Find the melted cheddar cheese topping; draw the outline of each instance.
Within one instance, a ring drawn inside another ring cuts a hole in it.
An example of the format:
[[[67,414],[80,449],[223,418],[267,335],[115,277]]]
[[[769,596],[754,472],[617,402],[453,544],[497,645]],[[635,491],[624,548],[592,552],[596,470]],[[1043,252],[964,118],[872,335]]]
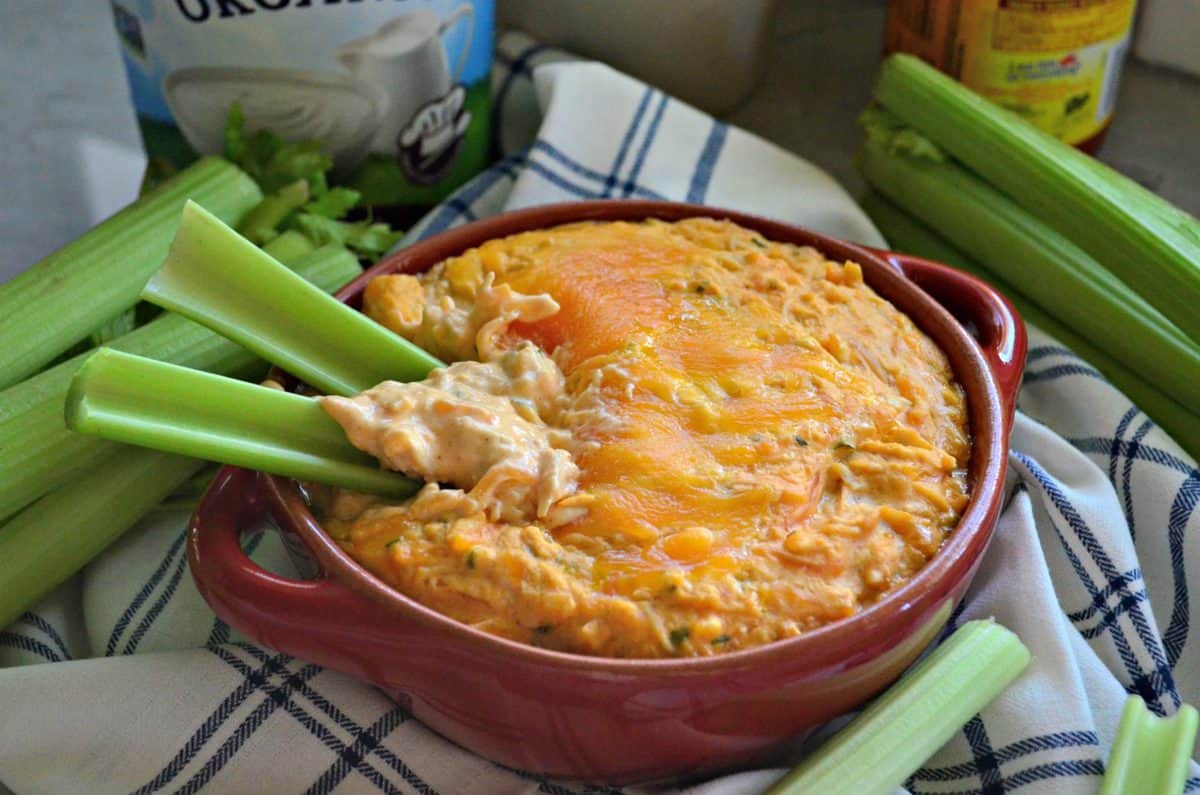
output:
[[[693,218],[682,222],[581,223],[489,241],[418,276],[383,276],[369,284],[363,308],[373,318],[455,364],[419,385],[385,384],[352,400],[327,399],[326,406],[355,442],[390,466],[430,481],[416,498],[400,505],[339,491],[323,502],[325,526],[353,556],[383,580],[433,609],[492,633],[553,649],[615,657],[703,655],[760,645],[848,617],[911,577],[936,553],[966,504],[969,445],[964,397],[942,352],[903,315],[864,284],[857,263],[829,261],[813,249],[775,243],[729,222]]]

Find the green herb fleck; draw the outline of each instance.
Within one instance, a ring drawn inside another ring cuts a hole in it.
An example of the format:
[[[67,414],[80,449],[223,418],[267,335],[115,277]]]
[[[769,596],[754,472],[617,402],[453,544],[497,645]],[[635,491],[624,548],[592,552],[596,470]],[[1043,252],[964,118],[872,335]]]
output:
[[[833,449],[836,451],[854,451],[855,447],[852,443],[843,440],[836,443]]]
[[[766,248],[768,244],[764,240],[757,238],[752,238],[751,241],[754,245],[760,248]]]
[[[690,629],[687,625],[670,630],[669,639],[672,645],[672,646],[679,647],[687,640],[690,634]]]
[[[793,438],[797,445],[801,447],[805,447],[809,445],[806,439],[799,435],[794,435]]]
[[[466,557],[466,564],[469,570],[475,568],[476,554],[476,549],[472,548],[468,553]]]
[[[711,645],[723,645],[729,643],[732,639],[729,635],[723,634],[718,636],[711,641]]]
[[[357,205],[361,196],[359,192],[351,189],[340,187],[336,187],[331,189],[323,195],[307,203],[303,208],[305,212],[332,219],[337,219],[342,217]]]

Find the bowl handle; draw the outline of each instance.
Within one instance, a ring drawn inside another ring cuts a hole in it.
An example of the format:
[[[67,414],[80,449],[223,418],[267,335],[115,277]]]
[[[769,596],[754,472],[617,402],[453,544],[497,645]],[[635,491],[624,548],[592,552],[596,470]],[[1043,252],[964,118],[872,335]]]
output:
[[[881,251],[881,256],[951,313],[974,337],[997,381],[1001,398],[1008,412],[1007,425],[1011,428],[1026,357],[1027,339],[1025,328],[1019,315],[1009,300],[984,281],[944,264],[905,254]]]
[[[261,528],[263,520],[272,519],[286,534],[288,518],[276,515],[276,507],[256,481],[262,474],[227,466],[219,472],[190,522],[188,543],[191,571],[201,593],[217,614],[244,635],[280,651],[318,662],[311,650],[321,648],[315,637],[334,627],[344,630],[362,610],[363,598],[335,580],[323,575],[314,580],[294,580],[266,571],[248,557],[240,544],[244,533]]]

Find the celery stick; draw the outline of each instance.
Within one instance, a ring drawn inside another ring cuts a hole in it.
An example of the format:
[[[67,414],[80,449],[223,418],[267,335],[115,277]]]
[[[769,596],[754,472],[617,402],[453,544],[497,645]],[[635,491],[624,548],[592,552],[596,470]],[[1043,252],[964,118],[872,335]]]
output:
[[[1031,654],[1012,631],[989,621],[970,621],[962,627],[821,747],[767,791],[770,795],[820,793],[824,795],[866,795],[890,793],[957,732],[975,714],[1000,694],[1027,666]]]
[[[1011,285],[999,278],[877,193],[871,192],[859,202],[894,250],[942,262],[969,272],[989,282],[1011,300],[1025,320],[1055,338],[1097,369],[1117,388],[1130,399],[1195,459],[1200,461],[1200,417],[1165,394],[1064,325]]]
[[[283,187],[277,192],[267,196],[245,216],[238,228],[245,237],[255,243],[261,245],[266,243],[278,236],[276,228],[289,213],[302,206],[309,198],[308,183],[302,178]]]
[[[1116,739],[1112,748],[1099,795],[1176,795],[1184,791],[1193,747],[1197,736],[1198,711],[1189,705],[1184,704],[1172,718],[1160,718],[1153,715],[1139,696],[1130,696],[1125,703]]]
[[[0,393],[0,520],[81,472],[94,466],[121,448],[111,442],[70,432],[63,424],[64,401],[71,379],[91,352],[79,355]],[[262,376],[267,367],[250,352],[180,315],[165,313],[148,324],[111,342],[112,348],[199,369],[242,377]],[[344,249],[330,245],[296,261],[294,270],[324,290],[335,290],[361,272],[355,257]]]
[[[1141,186],[1085,154],[1039,130],[1017,116],[993,104],[918,59],[908,55],[892,55],[883,64],[873,93],[880,103],[1004,193],[1034,217],[1053,228],[1089,253],[1196,341],[1200,337],[1200,222]]]
[[[1076,245],[1028,213],[974,175],[952,162],[939,162],[900,151],[870,134],[860,155],[860,168],[871,186],[932,227],[951,242],[1014,285],[1119,362],[1185,405],[1200,405],[1200,346]]]
[[[262,247],[264,251],[285,265],[291,267],[296,260],[315,250],[316,246],[307,236],[294,230],[287,230],[276,237]]]
[[[100,349],[85,363],[74,378],[66,402],[66,425],[74,430],[119,441],[321,483],[394,497],[409,497],[417,488],[415,482],[397,473],[381,470],[377,461],[352,446],[339,425],[321,407],[315,399],[139,357],[109,349]]]
[[[116,538],[203,466],[202,461],[136,448],[123,448],[122,453],[33,503],[0,528],[0,629],[9,624],[102,552]]]
[[[160,265],[176,227],[181,206],[191,197],[224,220],[236,221],[263,197],[253,181],[230,163],[217,158],[204,158],[101,224],[0,287],[0,383],[0,390],[29,376],[97,328],[133,305],[150,274]]]
[[[199,321],[301,378],[322,392],[344,395],[359,393],[385,380],[420,380],[441,363],[430,354],[301,280],[197,204],[186,204],[178,231],[165,262],[145,287],[144,299]]]

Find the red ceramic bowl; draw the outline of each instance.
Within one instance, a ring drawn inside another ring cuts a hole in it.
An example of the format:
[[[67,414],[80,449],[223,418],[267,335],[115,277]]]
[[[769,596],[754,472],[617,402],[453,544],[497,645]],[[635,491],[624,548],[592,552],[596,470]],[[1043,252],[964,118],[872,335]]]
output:
[[[1026,349],[1023,325],[1007,301],[984,283],[943,265],[865,248],[771,220],[706,207],[660,202],[596,201],[538,207],[490,218],[442,233],[392,256],[343,289],[337,297],[357,307],[368,279],[391,272],[417,272],[489,239],[579,220],[679,219],[694,216],[724,217],[775,240],[814,246],[831,259],[860,262],[867,283],[906,314],[944,350],[967,396],[973,446],[969,469],[972,492],[968,507],[943,548],[911,581],[855,616],[797,637],[757,648],[704,658],[639,660],[595,658],[543,650],[483,633],[423,607],[376,579],[322,532],[293,481],[228,467],[222,470],[198,509],[190,529],[189,560],[200,591],[217,614],[248,637],[283,652],[336,669],[380,687],[430,727],[463,746],[500,763],[554,777],[620,783],[698,775],[755,763],[802,733],[862,703],[894,680],[937,635],[975,572],[995,526],[1001,500],[1009,430]],[[271,519],[294,548],[304,549],[315,563],[315,579],[297,582],[262,570],[242,553],[241,534]]]

